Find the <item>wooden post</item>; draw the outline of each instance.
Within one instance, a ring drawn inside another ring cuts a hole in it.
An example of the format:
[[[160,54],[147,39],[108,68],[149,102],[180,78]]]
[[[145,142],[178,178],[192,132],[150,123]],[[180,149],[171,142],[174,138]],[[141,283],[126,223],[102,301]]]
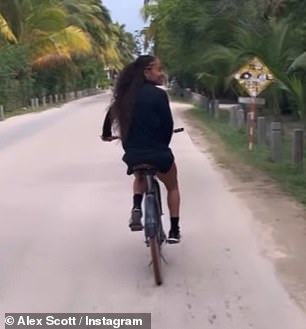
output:
[[[261,117],[263,116],[259,117],[258,116],[257,123],[257,141],[258,145],[264,145],[266,141],[266,128],[265,117]]]
[[[239,110],[238,108],[237,115],[237,127],[239,131],[243,131],[243,130],[245,127],[245,122],[244,111],[241,107]]]
[[[230,108],[230,124],[232,127],[236,127],[237,125],[237,112],[238,108],[235,106],[234,106]]]
[[[191,101],[194,105],[198,105],[198,101],[197,94],[192,92],[191,97]]]
[[[297,166],[301,166],[303,165],[304,151],[304,130],[302,129],[296,129],[293,131],[292,150],[292,161],[293,165]]]
[[[281,126],[281,123],[279,122],[272,122],[271,125],[271,157],[272,161],[276,162],[281,160],[282,154]]]
[[[209,106],[209,102],[207,97],[205,96],[203,96],[202,99],[202,103],[201,103],[204,108],[204,110],[208,111]]]
[[[213,102],[215,101],[211,100],[209,102],[208,113],[211,115],[215,114],[214,113],[214,106]]]
[[[254,97],[252,97],[250,105],[250,114],[248,131],[249,141],[249,149],[250,151],[253,150],[254,139],[255,133],[255,123],[256,105],[256,98]]]
[[[218,100],[214,100],[213,103],[214,113],[214,117],[215,119],[219,119],[220,113],[219,101]]]
[[[4,112],[4,106],[2,105],[0,105],[0,121],[4,120],[5,119]]]
[[[184,98],[188,100],[189,102],[191,100],[192,96],[191,90],[188,88],[187,87],[184,91]]]
[[[246,126],[247,130],[247,135],[249,133],[250,127],[251,117],[251,113],[249,112],[247,112],[247,118],[246,122],[247,128]]]

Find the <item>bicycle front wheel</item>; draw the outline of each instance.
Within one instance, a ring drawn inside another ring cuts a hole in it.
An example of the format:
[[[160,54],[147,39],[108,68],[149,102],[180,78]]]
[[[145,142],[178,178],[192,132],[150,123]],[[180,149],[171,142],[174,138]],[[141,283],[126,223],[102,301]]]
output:
[[[161,285],[162,283],[161,261],[160,248],[160,246],[157,237],[153,237],[155,238],[150,238],[149,242],[150,244],[151,255],[152,259],[152,263],[154,274],[155,281],[157,285]]]

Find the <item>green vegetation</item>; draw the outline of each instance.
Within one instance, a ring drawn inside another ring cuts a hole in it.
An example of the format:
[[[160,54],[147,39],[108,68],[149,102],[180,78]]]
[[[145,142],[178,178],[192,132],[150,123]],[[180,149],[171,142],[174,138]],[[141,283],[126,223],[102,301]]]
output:
[[[259,96],[266,98],[266,106],[260,111],[273,120],[286,121],[299,121],[298,126],[306,125],[306,23],[304,18],[306,14],[306,2],[297,0],[151,0],[144,0],[143,14],[149,25],[144,32],[148,44],[153,43],[153,51],[162,61],[175,87],[188,88],[205,96],[210,100],[215,99],[237,102],[239,96],[248,96],[232,76],[251,59],[256,56],[269,68],[275,79],[274,83]],[[283,161],[276,163],[271,162],[268,146],[255,148],[253,152],[248,151],[246,134],[233,129],[228,123],[227,112],[222,112],[220,120],[215,120],[202,109],[197,108],[192,111],[195,125],[199,123],[206,134],[217,158],[224,157],[224,162],[234,170],[242,163],[247,163],[267,173],[282,185],[284,189],[294,195],[301,202],[306,203],[306,187],[305,168],[295,168],[291,165],[290,140],[284,136]],[[222,153],[225,148],[227,153]]]
[[[133,35],[126,32],[123,26],[113,22],[106,7],[98,0],[11,0],[0,2],[0,104],[4,105],[6,111],[12,111],[20,107],[28,105],[30,98],[43,96],[60,92],[64,93],[69,91],[106,85],[111,78],[128,62],[132,60],[136,47]]]
[[[210,98],[230,98],[236,100],[238,95],[242,97],[244,93],[233,79],[233,73],[250,59],[255,56],[259,57],[269,68],[277,81],[261,95],[267,99],[267,107],[272,115],[278,116],[285,111],[293,114],[305,121],[306,117],[306,77],[305,73],[306,65],[306,24],[304,19],[306,12],[306,2],[297,0],[187,0],[145,0],[144,5],[144,16],[148,19],[149,27],[146,31],[146,37],[154,43],[154,52],[162,59],[171,78],[175,78],[181,87],[190,88],[201,92]]]
[[[220,156],[220,143],[216,137],[219,136],[222,142],[222,147],[228,152],[223,160],[228,166],[231,161],[231,169],[239,173],[241,162],[252,166],[266,173],[282,186],[283,189],[291,194],[302,203],[306,204],[306,178],[305,174],[306,164],[306,158],[305,156],[304,168],[295,168],[291,163],[291,141],[288,137],[283,139],[283,148],[282,161],[278,163],[271,162],[270,155],[269,146],[255,146],[254,150],[250,152],[248,146],[247,136],[245,132],[240,132],[229,125],[229,113],[225,110],[220,112],[220,118],[216,120],[206,111],[202,108],[196,107],[191,112],[192,116],[204,124],[201,127],[216,152],[214,152],[217,157]]]

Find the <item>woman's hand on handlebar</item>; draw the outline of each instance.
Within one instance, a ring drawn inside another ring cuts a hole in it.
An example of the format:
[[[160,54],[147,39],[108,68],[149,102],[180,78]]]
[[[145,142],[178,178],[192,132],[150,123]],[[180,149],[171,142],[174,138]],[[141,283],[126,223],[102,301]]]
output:
[[[101,140],[105,142],[110,142],[119,138],[120,137],[114,136],[102,136],[104,135],[100,136]]]

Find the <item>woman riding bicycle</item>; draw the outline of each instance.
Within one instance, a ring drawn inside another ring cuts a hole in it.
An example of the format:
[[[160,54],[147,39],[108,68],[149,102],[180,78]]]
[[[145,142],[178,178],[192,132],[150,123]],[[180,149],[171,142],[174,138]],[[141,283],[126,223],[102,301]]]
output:
[[[103,141],[112,141],[112,124],[116,124],[119,130],[124,151],[123,161],[127,164],[127,175],[135,174],[133,189],[133,204],[129,226],[132,231],[138,231],[143,229],[141,221],[142,214],[141,205],[145,188],[145,181],[143,177],[133,171],[134,166],[142,164],[150,164],[158,169],[158,177],[164,184],[167,190],[167,198],[170,216],[170,229],[168,239],[168,243],[178,243],[180,239],[179,217],[180,197],[177,176],[177,171],[174,156],[169,146],[173,132],[173,120],[166,92],[156,86],[164,83],[164,73],[159,59],[149,55],[142,55],[124,68],[119,76],[115,87],[113,100],[104,120],[102,137]]]

